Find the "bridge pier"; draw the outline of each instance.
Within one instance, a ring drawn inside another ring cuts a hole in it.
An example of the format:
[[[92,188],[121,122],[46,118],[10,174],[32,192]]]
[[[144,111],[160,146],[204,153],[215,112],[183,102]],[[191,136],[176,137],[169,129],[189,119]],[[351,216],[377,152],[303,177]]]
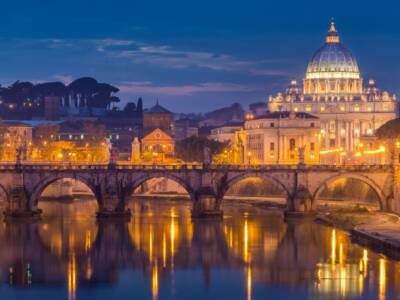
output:
[[[299,185],[296,190],[293,196],[289,197],[288,202],[287,209],[284,214],[286,218],[311,218],[315,217],[316,213],[313,208],[313,203],[314,203],[312,195],[307,187],[303,185]]]
[[[111,194],[112,195],[103,195],[102,197],[103,201],[103,205],[99,205],[99,209],[97,213],[96,212],[96,217],[99,219],[112,219],[125,220],[129,220],[131,216],[131,212],[130,210],[125,208],[125,199],[121,199],[120,196]]]
[[[37,208],[31,208],[24,186],[14,186],[10,191],[9,195],[8,204],[4,212],[4,216],[6,221],[19,220],[25,220],[29,221],[41,219],[40,218],[42,210]]]
[[[205,219],[223,219],[223,212],[220,208],[220,201],[218,201],[217,197],[212,187],[200,187],[195,193],[193,201],[192,218]]]

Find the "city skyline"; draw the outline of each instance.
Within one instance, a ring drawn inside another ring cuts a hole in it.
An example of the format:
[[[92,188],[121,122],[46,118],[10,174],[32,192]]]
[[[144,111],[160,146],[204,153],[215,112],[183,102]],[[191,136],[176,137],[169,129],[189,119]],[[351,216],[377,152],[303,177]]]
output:
[[[331,17],[335,18],[338,30],[345,44],[357,58],[364,80],[375,79],[380,87],[396,94],[399,90],[396,78],[400,76],[396,57],[400,47],[396,25],[396,8],[396,4],[375,6],[368,0],[361,8],[355,4],[338,1],[336,6],[327,10],[315,1],[307,3],[290,3],[290,9],[284,9],[285,3],[268,3],[256,2],[247,7],[224,1],[213,5],[207,2],[197,7],[177,2],[161,4],[155,12],[149,4],[118,1],[110,14],[106,1],[97,1],[95,7],[91,1],[72,1],[61,10],[58,5],[46,0],[39,4],[29,1],[23,7],[10,3],[4,4],[0,35],[0,67],[2,71],[0,82],[3,86],[18,80],[25,80],[35,82],[60,80],[65,83],[82,76],[91,76],[119,87],[122,103],[142,97],[147,107],[153,105],[158,98],[165,107],[178,112],[203,112],[238,102],[244,105],[267,100],[268,96],[284,89],[292,78],[303,80],[307,64],[315,50],[322,46]],[[378,14],[386,18],[372,18]]]

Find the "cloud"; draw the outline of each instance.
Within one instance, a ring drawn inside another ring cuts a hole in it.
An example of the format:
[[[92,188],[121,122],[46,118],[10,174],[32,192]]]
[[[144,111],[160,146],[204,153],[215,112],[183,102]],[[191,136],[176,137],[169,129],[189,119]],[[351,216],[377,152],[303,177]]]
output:
[[[117,85],[121,92],[122,93],[136,94],[140,95],[147,94],[153,94],[171,96],[188,96],[199,93],[207,93],[212,92],[216,93],[237,92],[246,92],[259,91],[263,89],[257,86],[245,85],[230,83],[226,83],[212,82],[196,84],[175,86],[161,86],[153,85],[152,82],[146,81],[141,82],[124,82],[118,85]]]
[[[109,39],[108,39],[104,39],[100,40],[92,40],[92,41],[96,46],[97,44],[96,51],[100,52],[104,52],[110,48],[110,47],[127,46],[138,45],[142,45],[142,43],[138,41],[132,40]]]
[[[259,76],[287,76],[289,75],[288,72],[282,71],[284,70],[265,69],[255,69],[250,71],[251,74]]]
[[[168,45],[152,45],[137,41],[107,39],[107,40],[98,41],[98,45],[97,50],[117,58],[125,58],[134,63],[141,64],[149,64],[174,69],[204,68],[217,71],[242,72],[254,75],[281,75],[284,73],[280,70],[268,69],[268,74],[264,68],[263,72],[257,72],[260,64],[273,63],[266,61],[261,61],[243,60],[227,54],[221,54],[212,52],[187,50],[177,49]]]
[[[66,85],[70,84],[74,79],[72,76],[68,75],[53,75],[52,78],[65,84]]]

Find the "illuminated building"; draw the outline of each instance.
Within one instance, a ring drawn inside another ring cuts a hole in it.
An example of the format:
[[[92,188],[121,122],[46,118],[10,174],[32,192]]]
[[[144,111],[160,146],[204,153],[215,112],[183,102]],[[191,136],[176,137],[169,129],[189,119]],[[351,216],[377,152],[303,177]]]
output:
[[[32,144],[32,126],[21,122],[4,121],[0,123],[0,157],[2,161],[15,161],[17,156],[17,148],[23,149],[20,159],[26,160],[30,149]]]
[[[228,142],[232,145],[234,144],[235,140],[235,132],[239,130],[243,127],[243,122],[230,122],[219,127],[212,129],[211,128],[211,132],[208,138],[216,140],[220,142]]]
[[[174,156],[174,152],[175,140],[169,135],[161,129],[157,128],[144,137],[141,142],[142,144],[142,158],[144,161],[161,162],[171,161]]]
[[[321,135],[320,144],[321,150],[326,151],[334,149],[341,149],[342,153],[354,155],[357,151],[356,147],[363,136],[373,136],[376,129],[388,121],[396,117],[396,98],[387,92],[381,92],[376,86],[374,80],[370,80],[364,88],[363,82],[356,59],[342,44],[338,33],[332,21],[325,43],[320,49],[316,51],[308,65],[302,89],[298,84],[296,80],[292,80],[285,93],[279,93],[269,98],[268,107],[271,112],[284,111],[306,112],[317,116],[321,122]]]
[[[246,138],[245,144],[244,163],[255,164],[296,164],[300,162],[300,155],[304,156],[304,163],[319,163],[319,140],[320,122],[318,118],[307,113],[283,112],[275,112],[266,114],[246,121],[244,125],[244,131]]]

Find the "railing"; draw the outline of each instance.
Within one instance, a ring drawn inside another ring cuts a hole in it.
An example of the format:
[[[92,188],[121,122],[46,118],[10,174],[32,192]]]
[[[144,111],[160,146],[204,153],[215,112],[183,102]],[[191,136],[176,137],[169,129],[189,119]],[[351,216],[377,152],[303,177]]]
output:
[[[123,171],[183,171],[192,170],[227,171],[286,171],[296,170],[300,171],[304,170],[313,171],[366,171],[389,170],[394,166],[390,165],[339,165],[281,165],[277,164],[265,165],[227,165],[225,164],[221,165],[211,164],[213,165],[193,164],[133,164],[121,163],[110,164],[98,163],[86,163],[42,162],[38,163],[34,162],[23,162],[19,164],[6,162],[0,162],[0,171],[10,171],[21,170],[25,171],[46,170],[50,171],[71,170],[108,170],[113,169]]]

